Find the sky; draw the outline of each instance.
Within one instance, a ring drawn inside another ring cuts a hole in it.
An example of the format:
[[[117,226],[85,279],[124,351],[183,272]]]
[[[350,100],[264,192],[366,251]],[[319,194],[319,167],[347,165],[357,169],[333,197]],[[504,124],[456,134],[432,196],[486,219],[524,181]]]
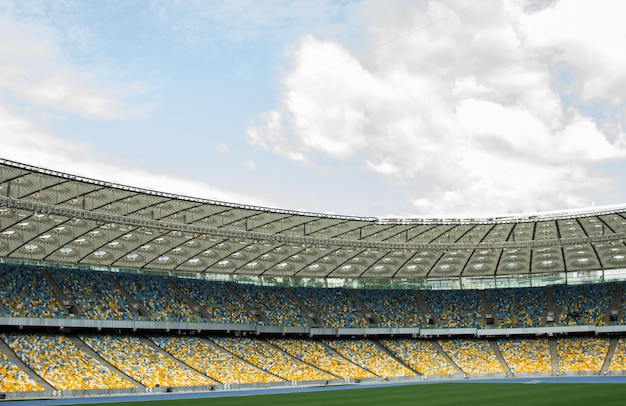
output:
[[[626,204],[626,27],[624,0],[311,0],[162,0],[42,1],[0,0],[0,158],[116,183],[196,197],[275,208],[368,217],[485,217],[582,209]]]

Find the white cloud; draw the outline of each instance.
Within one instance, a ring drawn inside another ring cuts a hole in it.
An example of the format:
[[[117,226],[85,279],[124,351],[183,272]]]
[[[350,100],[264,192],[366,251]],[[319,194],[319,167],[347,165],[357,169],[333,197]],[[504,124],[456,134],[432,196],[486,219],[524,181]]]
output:
[[[60,34],[53,28],[33,20],[21,21],[6,13],[0,16],[0,88],[4,94],[0,102],[15,104],[26,103],[54,111],[101,119],[114,119],[146,116],[152,107],[150,103],[136,104],[123,101],[143,93],[148,89],[148,85],[141,82],[124,82],[117,80],[108,80],[94,73],[94,68],[87,69],[72,64],[64,54],[63,40]]]
[[[65,142],[44,132],[37,126],[28,120],[8,110],[0,105],[0,142],[2,146],[2,157],[16,161],[33,164],[37,166],[56,168],[67,165],[79,165],[90,161],[93,156],[87,144]]]
[[[218,151],[224,153],[224,152],[228,152],[229,150],[230,149],[228,145],[222,143],[217,146]]]
[[[558,1],[552,6],[538,12],[520,16],[519,20],[521,33],[528,47],[543,54],[553,62],[562,64],[575,75],[570,89],[586,101],[602,99],[622,104],[626,93],[626,77],[623,73],[626,69],[626,56],[623,51],[626,28],[623,23],[623,17],[626,12],[626,3],[620,0],[591,2],[583,0]]]
[[[261,196],[253,196],[214,187],[204,182],[181,178],[169,175],[149,173],[141,169],[109,162],[96,154],[88,144],[62,139],[48,133],[37,125],[25,118],[0,106],[0,145],[2,145],[2,158],[39,167],[125,185],[188,196],[246,204],[254,204],[274,208],[276,204]]]
[[[277,108],[261,116],[259,123],[247,129],[249,142],[277,154],[310,165],[329,158],[343,165],[350,164],[384,177],[410,191],[416,214],[475,215],[562,209],[589,205],[593,195],[612,183],[610,178],[600,179],[588,169],[593,163],[626,157],[621,126],[624,120],[626,58],[619,49],[620,38],[626,38],[626,26],[615,21],[626,3],[605,1],[596,11],[597,2],[565,1],[534,9],[525,1],[485,2],[469,8],[461,1],[429,1],[420,6],[407,6],[401,15],[390,14],[390,5],[367,1],[362,8],[370,25],[369,52],[357,55],[338,43],[306,36],[291,50],[292,65],[284,75],[282,96]],[[593,107],[602,101],[618,107],[602,118],[592,114]]]

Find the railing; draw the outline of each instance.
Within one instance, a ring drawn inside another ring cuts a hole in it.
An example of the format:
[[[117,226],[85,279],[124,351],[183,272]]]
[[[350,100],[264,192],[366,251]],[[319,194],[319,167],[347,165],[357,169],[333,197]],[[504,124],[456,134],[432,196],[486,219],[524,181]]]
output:
[[[626,325],[597,326],[589,325],[542,327],[518,328],[385,328],[378,327],[370,328],[338,328],[282,326],[252,324],[220,323],[166,322],[139,320],[102,320],[75,318],[36,318],[0,317],[0,326],[6,326],[17,327],[21,329],[42,328],[55,328],[61,331],[65,329],[91,329],[95,331],[105,331],[122,330],[132,332],[147,331],[207,333],[213,332],[256,335],[267,334],[295,335],[346,337],[356,336],[361,337],[391,337],[398,336],[428,338],[433,337],[496,337],[519,336],[554,336],[572,334],[590,334],[601,335],[626,333]]]

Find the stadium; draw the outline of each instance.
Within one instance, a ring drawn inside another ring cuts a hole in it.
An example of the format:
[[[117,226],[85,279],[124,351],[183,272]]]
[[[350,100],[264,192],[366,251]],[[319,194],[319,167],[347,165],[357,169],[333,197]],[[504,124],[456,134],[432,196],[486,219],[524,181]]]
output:
[[[0,272],[3,282],[0,294],[0,392],[3,400],[105,395],[232,391],[243,389],[379,383],[586,376],[608,377],[626,374],[625,272],[626,207],[490,218],[373,218],[319,214],[227,203],[114,184],[1,159],[0,166]]]

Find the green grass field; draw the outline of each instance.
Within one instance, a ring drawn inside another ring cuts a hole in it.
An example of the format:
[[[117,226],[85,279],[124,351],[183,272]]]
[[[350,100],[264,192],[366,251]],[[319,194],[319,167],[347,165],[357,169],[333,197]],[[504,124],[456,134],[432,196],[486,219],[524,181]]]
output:
[[[146,401],[139,402],[115,403],[115,405],[154,406],[197,406],[201,405],[220,406],[267,406],[286,405],[309,406],[356,405],[360,406],[375,405],[401,406],[406,405],[434,406],[455,405],[515,406],[566,405],[570,406],[581,405],[589,406],[626,405],[626,384],[524,384],[443,383],[439,384],[395,386],[384,386],[373,388],[292,393],[198,399]],[[233,396],[238,392],[232,391]]]

